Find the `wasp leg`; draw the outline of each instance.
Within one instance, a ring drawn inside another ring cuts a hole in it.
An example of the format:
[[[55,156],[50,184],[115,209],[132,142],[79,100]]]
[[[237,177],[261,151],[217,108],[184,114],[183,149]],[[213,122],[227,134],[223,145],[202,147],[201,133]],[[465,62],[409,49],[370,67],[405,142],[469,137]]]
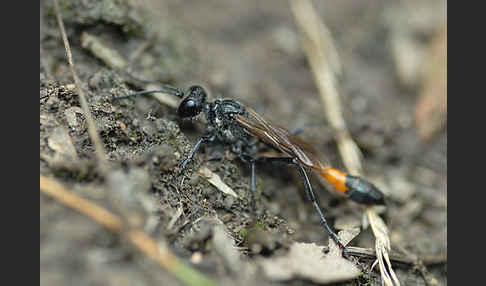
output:
[[[251,207],[251,213],[252,217],[256,217],[256,204],[255,200],[256,186],[256,159],[244,154],[240,153],[241,154],[238,154],[240,159],[244,162],[249,164],[250,166],[250,187],[251,203],[250,201]]]
[[[319,215],[321,224],[326,230],[337,245],[341,248],[343,252],[343,256],[347,257],[347,250],[338,237],[330,227],[328,224],[320,207],[318,199],[315,195],[313,191],[309,180],[304,168],[295,158],[287,157],[270,158],[266,157],[258,158],[258,159],[267,162],[278,162],[288,164],[292,164],[298,167],[299,172],[301,176],[305,189],[307,197],[311,202]]]
[[[193,160],[194,156],[197,152],[203,143],[209,143],[213,141],[214,141],[214,136],[204,136],[206,137],[201,137],[196,143],[195,145],[186,159],[179,164],[179,171],[177,172],[177,176],[180,176],[184,171],[187,165]]]
[[[250,163],[250,184],[251,204],[251,211],[253,216],[255,216],[256,212],[255,194],[256,190],[256,171],[255,173],[256,164],[255,160],[251,160]]]

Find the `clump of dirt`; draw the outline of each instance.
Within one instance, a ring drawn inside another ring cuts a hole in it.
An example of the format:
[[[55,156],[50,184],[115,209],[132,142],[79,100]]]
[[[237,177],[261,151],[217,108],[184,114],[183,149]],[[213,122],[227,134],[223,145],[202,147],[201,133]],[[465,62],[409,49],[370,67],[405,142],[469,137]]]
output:
[[[78,195],[93,201],[134,223],[157,241],[164,242],[183,261],[223,285],[312,284],[323,280],[277,274],[291,280],[275,282],[262,271],[263,259],[265,265],[293,255],[291,249],[309,249],[294,242],[328,246],[328,236],[319,223],[319,218],[305,196],[298,173],[292,168],[258,164],[257,169],[256,220],[252,219],[250,200],[248,167],[221,145],[204,146],[182,176],[176,176],[178,165],[190,152],[197,138],[204,134],[204,120],[180,121],[173,107],[162,104],[150,96],[122,99],[113,98],[161,82],[184,88],[193,84],[201,84],[209,90],[212,98],[222,96],[240,100],[254,107],[271,120],[291,129],[308,124],[301,137],[312,142],[338,168],[342,168],[332,131],[323,120],[322,108],[288,7],[253,1],[229,4],[146,1],[143,7],[128,1],[60,1],[76,67],[110,166],[110,172],[104,175],[98,164],[66,58],[51,3],[41,2],[40,121],[40,174],[54,178]],[[383,216],[390,230],[393,251],[420,256],[447,254],[447,203],[446,192],[447,132],[443,131],[429,142],[420,141],[410,120],[419,85],[403,87],[394,72],[394,61],[384,43],[393,36],[393,30],[379,15],[393,8],[390,4],[383,3],[372,9],[366,4],[345,4],[341,3],[315,4],[333,33],[341,54],[345,75],[339,83],[345,115],[351,134],[364,153],[367,177],[385,190],[389,204]],[[96,283],[106,285],[181,285],[180,281],[143,256],[126,242],[122,235],[110,233],[87,218],[41,194],[40,201],[40,269],[41,285],[83,285]],[[361,225],[362,209],[327,192],[316,177],[310,179],[331,226],[337,228]],[[409,265],[395,263],[400,282],[424,285],[423,273],[445,285],[447,270],[446,260],[438,260],[421,273]],[[117,53],[124,61],[122,68],[110,64],[110,60],[82,43],[83,32],[95,36],[102,48]],[[367,271],[342,285],[380,285],[379,272],[370,270],[371,259],[362,258],[358,261]],[[237,197],[224,194],[198,174],[200,167],[207,167],[236,193]],[[374,237],[368,228],[350,243],[354,246],[374,248]]]

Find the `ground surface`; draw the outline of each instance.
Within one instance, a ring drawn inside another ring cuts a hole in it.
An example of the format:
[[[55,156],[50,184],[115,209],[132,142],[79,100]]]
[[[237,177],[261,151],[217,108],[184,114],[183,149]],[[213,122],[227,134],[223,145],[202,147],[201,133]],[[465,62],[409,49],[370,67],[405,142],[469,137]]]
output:
[[[166,82],[184,88],[199,83],[208,89],[213,97],[222,96],[237,99],[257,109],[268,118],[290,129],[306,124],[315,124],[303,132],[301,137],[312,142],[338,168],[343,168],[333,135],[323,115],[323,109],[287,2],[277,1],[145,1],[142,7],[122,1],[85,1],[80,5],[60,1],[77,71],[84,85],[90,106],[108,158],[115,168],[121,168],[140,193],[130,195],[128,206],[144,218],[143,228],[151,237],[168,242],[170,249],[183,260],[222,284],[232,283],[262,285],[272,283],[261,271],[243,271],[237,276],[220,253],[205,219],[218,217],[240,252],[241,260],[253,265],[260,259],[285,255],[293,241],[327,245],[328,237],[320,226],[317,215],[307,202],[297,172],[292,168],[262,165],[257,166],[258,177],[257,212],[263,230],[252,236],[248,187],[248,168],[220,146],[204,147],[187,172],[183,183],[168,184],[179,160],[188,154],[198,136],[204,133],[204,121],[181,122],[172,107],[161,104],[149,96],[112,102],[111,97],[146,88],[146,83]],[[429,44],[440,24],[441,1],[431,1],[427,7],[411,0],[408,9],[383,1],[341,1],[315,3],[318,13],[332,32],[343,67],[339,87],[345,118],[352,136],[363,151],[366,176],[382,188],[389,198],[388,210],[383,216],[390,230],[392,249],[417,255],[447,253],[447,131],[442,127],[429,141],[419,139],[413,118],[415,106],[421,93],[421,76],[400,74],[393,45],[397,34],[412,34],[423,47]],[[101,177],[78,98],[72,88],[72,79],[51,3],[41,1],[40,134],[40,173],[56,179],[78,195],[96,202],[116,212],[124,212],[124,204],[114,208],[108,193],[108,182]],[[40,285],[181,285],[179,281],[132,248],[118,235],[105,230],[87,218],[41,194],[40,199]],[[338,199],[311,178],[330,223],[337,229],[342,222],[359,222],[362,212],[355,204]],[[97,37],[110,49],[116,50],[126,62],[123,68],[110,65],[81,44],[83,32]],[[195,173],[202,166],[208,167],[239,195],[239,199],[223,194]],[[413,267],[396,264],[396,270],[402,285],[425,285],[423,277]],[[430,273],[440,285],[447,285],[447,263],[427,266]],[[379,273],[374,271],[341,285],[380,284]],[[369,228],[356,237],[350,245],[373,248],[373,237]],[[293,279],[279,284],[302,285],[313,284],[308,279]],[[413,56],[420,53],[418,46],[406,52]],[[181,210],[176,221],[170,221]],[[369,266],[373,261],[363,260]]]

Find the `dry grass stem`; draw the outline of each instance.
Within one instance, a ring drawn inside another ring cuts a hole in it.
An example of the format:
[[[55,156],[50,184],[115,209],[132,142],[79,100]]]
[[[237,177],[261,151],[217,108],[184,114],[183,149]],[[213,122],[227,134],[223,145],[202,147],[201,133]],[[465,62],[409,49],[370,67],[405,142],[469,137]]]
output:
[[[428,254],[416,259],[396,253],[389,255],[390,260],[399,263],[409,265],[416,267],[419,261],[425,265],[432,265],[441,264],[447,262],[447,253],[435,254]],[[376,249],[348,246],[348,253],[354,256],[373,258],[378,258],[376,253]]]
[[[336,77],[340,72],[340,66],[337,52],[334,46],[331,34],[327,28],[319,19],[310,1],[290,0],[292,11],[301,35],[301,42],[305,51],[323,104],[324,112],[331,126],[336,131],[336,138],[338,147],[344,163],[347,169],[354,174],[360,174],[362,169],[361,162],[362,155],[359,149],[350,136],[343,115],[339,95],[336,86]]]
[[[388,252],[391,250],[389,237],[387,228],[384,222],[372,209],[373,208],[369,208],[365,211],[367,216],[373,232],[376,238],[375,245],[376,254],[379,266],[382,279],[385,285],[401,285],[392,267]]]
[[[133,79],[134,76],[124,70],[130,65],[121,55],[117,50],[107,45],[95,35],[90,34],[84,31],[81,36],[81,43],[82,47],[88,50],[99,59],[107,66],[115,70],[117,70]],[[163,93],[155,93],[150,95],[152,96],[162,104],[169,106],[173,108],[178,108],[179,100],[172,95]],[[144,90],[161,90],[160,86],[153,84],[144,85]],[[143,51],[149,44],[148,42],[139,49],[141,50],[137,52],[131,57],[138,56],[139,52]]]
[[[101,139],[97,131],[94,121],[90,112],[87,100],[84,92],[82,86],[83,86],[81,82],[76,73],[69,43],[65,30],[63,21],[61,15],[58,0],[54,0],[54,4],[56,13],[57,20],[61,34],[65,48],[71,72],[79,95],[81,105],[88,124],[88,132],[94,146],[96,154],[98,160],[100,165],[100,169],[103,174],[106,173],[108,166],[104,150]]]
[[[162,267],[184,282],[188,285],[216,285],[214,281],[209,280],[203,275],[182,262],[164,245],[159,244],[144,232],[139,230],[128,230],[126,233],[127,238],[134,246],[156,262]],[[74,194],[66,188],[54,180],[40,175],[40,191],[67,206],[89,217],[112,232],[121,233],[125,230],[121,219],[109,211],[98,205]]]
[[[81,35],[81,43],[82,47],[87,49],[95,55],[99,59],[102,61],[109,67],[116,70],[125,68],[127,65],[127,63],[117,50],[110,48],[100,39],[96,36],[88,33],[84,31]]]
[[[121,55],[117,50],[107,45],[95,35],[83,32],[81,36],[81,43],[82,47],[88,50],[99,59],[107,66],[124,74],[134,81],[135,78],[124,70],[130,65]],[[179,104],[179,100],[175,96],[164,93],[154,93],[150,95],[162,104],[173,108],[177,108]],[[143,87],[146,90],[159,90],[162,88],[156,84],[148,84]],[[138,49],[132,57],[136,57],[151,43],[147,42]],[[132,62],[134,58],[129,61]]]
[[[341,105],[336,85],[336,78],[340,71],[338,55],[334,46],[331,34],[325,25],[319,18],[315,11],[310,0],[290,0],[291,8],[301,35],[301,41],[310,64],[313,76],[318,88],[323,104],[327,118],[330,124],[336,131],[336,138],[340,154],[347,169],[351,174],[358,175],[362,174],[362,167],[361,160],[362,154],[348,132],[342,113]],[[366,213],[376,239],[375,244],[383,282],[387,285],[400,285],[392,268],[388,255],[390,248],[390,243],[386,226],[381,219],[375,213],[372,208],[367,208]]]
[[[54,180],[40,175],[40,187],[41,191],[59,201],[65,205],[82,213],[88,216],[101,225],[110,230],[116,232],[120,232],[122,229],[122,221],[110,212],[103,208],[93,203],[74,194],[58,183]]]

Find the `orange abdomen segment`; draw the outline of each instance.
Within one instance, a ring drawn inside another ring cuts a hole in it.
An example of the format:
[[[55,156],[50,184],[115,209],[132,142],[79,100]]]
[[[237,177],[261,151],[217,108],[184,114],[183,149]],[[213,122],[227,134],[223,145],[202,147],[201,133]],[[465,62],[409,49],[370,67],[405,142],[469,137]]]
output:
[[[336,169],[332,168],[328,168],[321,170],[321,174],[327,181],[333,185],[336,190],[343,193],[347,193],[349,190],[347,186],[346,185],[346,178],[347,174],[346,173]]]

